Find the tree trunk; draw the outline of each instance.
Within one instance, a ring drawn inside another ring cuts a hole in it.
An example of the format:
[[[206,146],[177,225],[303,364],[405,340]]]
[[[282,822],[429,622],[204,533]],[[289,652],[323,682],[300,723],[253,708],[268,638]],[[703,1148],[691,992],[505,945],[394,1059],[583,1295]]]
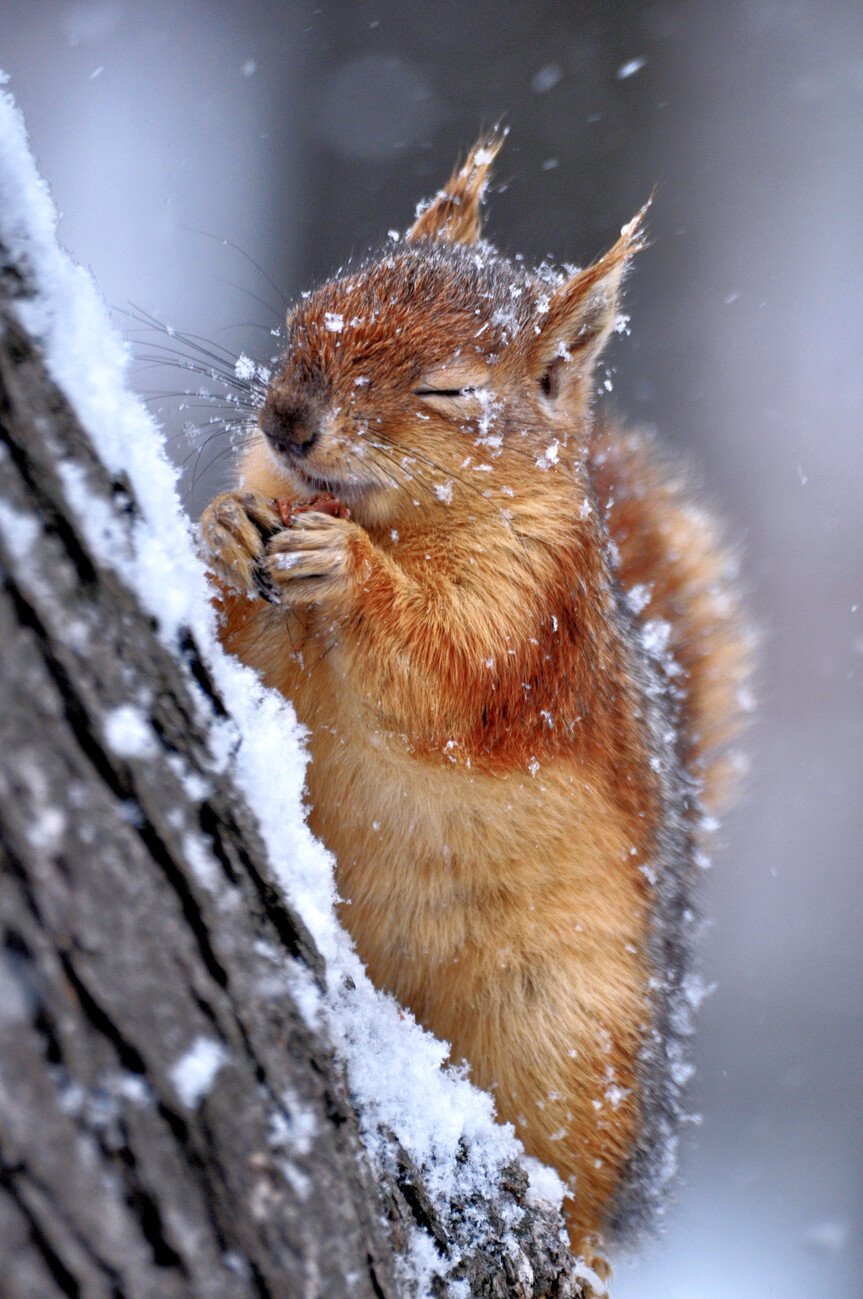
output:
[[[4,875],[0,903],[0,1290],[11,1299],[56,1296],[259,1296],[360,1299],[414,1293],[404,1251],[417,1226],[428,1234],[477,1296],[573,1295],[578,1292],[556,1214],[527,1206],[518,1229],[519,1247],[475,1249],[447,1233],[406,1154],[395,1151],[389,1169],[372,1168],[361,1142],[343,1071],[321,1026],[303,1017],[309,982],[323,988],[325,972],[309,935],[274,883],[259,833],[227,770],[218,771],[209,743],[213,722],[230,723],[191,636],[173,656],[118,573],[100,562],[69,500],[60,463],[72,461],[96,511],[126,528],[137,510],[127,483],[112,481],[16,315],[14,298],[33,292],[26,267],[10,265],[0,245],[0,861]],[[516,1166],[488,1210],[493,1223],[524,1203],[525,1172]]]

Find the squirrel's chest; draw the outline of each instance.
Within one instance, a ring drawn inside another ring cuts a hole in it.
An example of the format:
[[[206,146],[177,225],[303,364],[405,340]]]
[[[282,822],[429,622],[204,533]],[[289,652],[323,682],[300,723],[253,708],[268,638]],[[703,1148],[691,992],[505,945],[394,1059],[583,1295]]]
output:
[[[409,732],[387,728],[375,703],[342,672],[338,644],[330,653],[310,639],[286,656],[284,626],[273,623],[252,638],[248,655],[269,682],[293,702],[299,719],[310,730],[308,779],[311,825],[337,857],[339,894],[348,901],[344,920],[353,933],[375,931],[375,945],[429,954],[432,960],[447,960],[466,942],[505,947],[507,927],[519,927],[539,910],[552,925],[557,908],[566,915],[607,906],[609,886],[638,875],[633,866],[651,857],[650,815],[623,809],[603,773],[576,755],[528,757],[492,774],[467,764],[457,743],[429,755]]]
[[[310,824],[336,856],[339,894],[345,900],[344,919],[365,958],[401,966],[406,959],[432,966],[457,959],[467,946],[496,953],[522,942],[526,922],[547,933],[581,915],[589,928],[594,911],[608,913],[617,889],[628,898],[621,924],[640,926],[640,904],[632,904],[633,861],[645,859],[644,826],[628,824],[612,801],[579,770],[561,762],[533,775],[527,771],[491,776],[455,765],[418,760],[398,738],[357,734],[338,726],[312,734],[309,774]]]

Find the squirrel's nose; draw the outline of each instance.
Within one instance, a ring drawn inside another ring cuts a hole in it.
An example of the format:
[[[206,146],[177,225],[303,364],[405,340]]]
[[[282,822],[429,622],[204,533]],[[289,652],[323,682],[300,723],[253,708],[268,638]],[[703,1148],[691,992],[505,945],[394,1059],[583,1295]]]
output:
[[[262,432],[275,451],[294,456],[305,456],[318,439],[318,429],[310,411],[307,407],[278,396],[270,396],[264,405],[259,421]]]

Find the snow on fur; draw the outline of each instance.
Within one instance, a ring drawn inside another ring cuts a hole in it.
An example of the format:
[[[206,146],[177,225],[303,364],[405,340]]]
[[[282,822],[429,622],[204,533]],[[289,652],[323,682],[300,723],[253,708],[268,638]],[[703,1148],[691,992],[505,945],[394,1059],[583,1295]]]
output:
[[[218,685],[232,721],[212,727],[214,766],[229,764],[258,820],[276,875],[314,937],[328,967],[328,1001],[321,1006],[310,986],[303,1012],[311,1021],[323,1014],[346,1063],[364,1137],[372,1158],[386,1165],[392,1157],[389,1128],[417,1164],[445,1222],[453,1196],[468,1210],[468,1242],[479,1246],[488,1229],[481,1201],[497,1200],[502,1168],[524,1154],[510,1126],[496,1124],[492,1099],[444,1064],[449,1048],[419,1027],[390,997],[374,989],[334,911],[333,859],[304,822],[303,792],[307,757],[303,732],[289,703],[264,687],[252,671],[224,654],[218,641],[206,578],[177,491],[177,472],[167,458],[159,428],[124,382],[129,356],[89,275],[57,245],[55,206],[29,152],[23,121],[10,96],[0,92],[0,238],[14,262],[29,269],[36,292],[18,303],[21,322],[40,343],[52,376],[69,398],[109,472],[127,476],[141,512],[131,525],[118,515],[93,526],[93,512],[74,464],[60,467],[72,506],[80,515],[83,530],[102,562],[114,566],[156,621],[165,644],[176,649],[180,632],[189,627]],[[442,1262],[426,1238],[410,1250],[420,1294],[427,1292]],[[552,1170],[524,1161],[531,1174],[531,1197],[560,1205],[564,1187]]]

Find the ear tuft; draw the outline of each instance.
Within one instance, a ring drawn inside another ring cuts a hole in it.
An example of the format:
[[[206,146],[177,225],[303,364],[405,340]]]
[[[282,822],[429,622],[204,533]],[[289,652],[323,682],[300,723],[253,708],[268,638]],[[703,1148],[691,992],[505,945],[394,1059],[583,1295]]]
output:
[[[585,270],[575,273],[553,293],[541,321],[536,347],[536,359],[542,392],[552,399],[569,387],[569,380],[581,378],[591,370],[616,322],[620,286],[631,257],[647,246],[643,230],[643,222],[653,196],[622,229],[620,237],[608,252]]]
[[[412,242],[424,239],[437,239],[452,243],[473,243],[480,237],[482,226],[481,209],[487,186],[490,169],[508,133],[506,129],[496,129],[480,138],[470,151],[463,165],[455,171],[443,189],[420,211],[414,224],[405,237]]]

